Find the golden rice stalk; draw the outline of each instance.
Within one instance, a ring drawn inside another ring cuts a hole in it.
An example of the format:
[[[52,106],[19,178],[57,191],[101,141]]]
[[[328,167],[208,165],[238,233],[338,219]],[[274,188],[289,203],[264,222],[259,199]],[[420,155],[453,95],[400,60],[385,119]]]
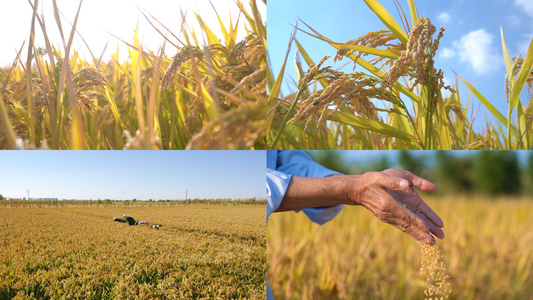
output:
[[[461,104],[457,99],[458,98],[452,97],[451,96],[446,99],[445,100],[445,106],[447,110],[449,110],[453,111],[455,115],[461,122],[466,123],[468,122],[466,116],[465,116],[463,108]]]
[[[7,108],[12,108],[7,111],[8,115],[11,120],[17,120],[18,117],[14,109],[18,107],[28,111],[26,92],[27,94],[28,88],[36,101],[32,101],[32,116],[36,119],[40,119],[44,111],[41,106],[45,100],[45,94],[47,93],[42,84],[40,78],[30,78],[30,82],[28,86],[26,83],[28,77],[21,77],[20,79],[13,83],[9,89],[4,89],[3,98]],[[29,138],[29,129],[26,122],[22,121],[13,122],[13,128],[15,135],[24,140]],[[5,144],[7,136],[3,134],[3,130],[0,130],[0,144]]]
[[[450,86],[445,86],[443,76],[442,70],[438,70],[434,68],[434,63],[433,58],[439,46],[441,37],[443,36],[444,28],[441,28],[437,38],[433,40],[432,37],[436,30],[436,26],[432,25],[429,18],[421,17],[416,24],[411,30],[409,34],[409,39],[405,50],[395,62],[391,68],[386,72],[384,80],[387,84],[391,85],[399,79],[399,77],[407,75],[416,80],[411,87],[411,91],[417,84],[430,85],[432,81],[435,85],[434,92],[444,88],[454,92]]]
[[[78,104],[82,107],[87,108],[90,112],[94,108],[99,108],[94,100],[98,98],[99,99],[104,99],[104,96],[99,88],[104,88],[109,84],[107,79],[101,70],[97,69],[93,67],[84,67],[74,74],[73,79],[75,83],[75,91],[77,99]]]
[[[74,81],[77,85],[76,88],[79,94],[89,90],[91,87],[104,86],[108,85],[108,81],[106,77],[101,70],[97,69],[93,67],[84,67],[74,74]]]
[[[244,77],[230,92],[235,94],[240,92],[244,90],[246,87],[254,85],[263,80],[266,78],[266,65],[265,65],[260,68],[252,73]]]
[[[246,36],[243,40],[236,44],[234,48],[227,54],[226,60],[228,65],[237,65],[241,64],[252,65],[258,65],[263,63],[266,59],[266,52],[264,48],[258,35],[256,34],[251,34]],[[210,47],[216,46],[215,44]]]
[[[248,102],[223,114],[216,119],[209,122],[204,125],[201,131],[192,138],[186,148],[188,150],[211,150],[220,149],[231,150],[255,148],[256,143],[264,143],[266,128],[266,119],[265,121],[266,109],[264,103],[260,102]]]
[[[379,120],[377,112],[384,110],[376,108],[371,99],[378,99],[388,101],[392,103],[399,103],[397,99],[388,91],[386,86],[382,85],[380,80],[360,72],[350,73],[330,72],[329,66],[318,70],[312,68],[303,78],[315,77],[329,81],[329,85],[325,89],[321,89],[310,95],[307,99],[303,100],[298,111],[288,123],[301,122],[305,122],[306,131],[313,122],[317,122],[317,129],[324,125],[326,120],[329,120],[335,113],[343,107],[347,107],[352,113],[374,120]]]
[[[168,67],[161,81],[160,90],[163,90],[169,87],[176,73],[180,67],[182,63],[191,57],[190,53],[192,50],[194,58],[203,58],[204,54],[200,48],[192,46],[185,46],[173,57],[171,63]]]
[[[385,47],[385,49],[397,52],[400,52],[402,45],[400,44],[393,44],[388,42],[396,39],[396,36],[388,30],[379,30],[381,31],[370,32],[356,39],[353,39],[345,42],[346,44],[362,46],[370,47],[372,48]],[[354,52],[355,51],[345,48],[340,48],[337,52],[333,60],[336,62],[341,60],[345,57]],[[359,57],[368,55],[368,53],[357,52],[356,57],[354,60],[355,63]],[[379,57],[370,61],[376,63],[385,58]],[[385,61],[389,62],[390,58]],[[354,69],[356,65],[354,62]]]

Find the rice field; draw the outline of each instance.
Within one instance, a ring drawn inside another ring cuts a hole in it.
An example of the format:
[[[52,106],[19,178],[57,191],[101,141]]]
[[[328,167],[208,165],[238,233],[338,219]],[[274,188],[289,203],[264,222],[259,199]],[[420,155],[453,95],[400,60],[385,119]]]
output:
[[[275,213],[269,217],[267,233],[268,280],[275,298],[284,299],[430,299],[423,293],[429,288],[427,280],[432,270],[443,270],[442,274],[433,274],[442,280],[447,275],[445,282],[449,283],[450,299],[533,299],[533,234],[530,228],[533,223],[533,202],[528,198],[511,198],[488,199],[476,197],[428,197],[424,200],[443,218],[446,238],[437,241],[437,248],[440,252],[442,267],[426,259],[436,258],[438,254],[431,254],[419,243],[391,226],[381,222],[368,211],[360,207],[346,207],[336,218],[322,226],[312,224],[303,213]]]
[[[258,3],[254,0],[247,3],[239,0],[234,2],[240,11],[238,20],[219,20],[221,36],[216,36],[199,15],[195,15],[202,32],[194,32],[184,20],[180,28],[168,28],[147,12],[143,14],[161,36],[161,49],[147,49],[142,43],[137,28],[133,40],[122,42],[128,46],[127,60],[119,60],[118,50],[111,54],[112,59],[108,61],[101,60],[104,53],[93,53],[91,59],[83,60],[72,46],[78,18],[82,1],[75,16],[66,16],[73,22],[70,31],[59,20],[61,7],[54,6],[55,24],[43,24],[44,16],[38,14],[36,6],[33,11],[31,33],[26,44],[21,45],[16,58],[10,68],[0,69],[0,149],[120,149],[265,149],[266,81],[266,23],[259,12]],[[48,33],[51,29],[61,31],[63,45],[53,45],[48,38]],[[245,32],[243,40],[237,40],[238,26],[244,23]],[[46,40],[44,45],[33,44],[36,35]],[[165,45],[174,45],[175,53],[164,53]],[[176,12],[176,18],[185,20],[184,12]],[[21,55],[23,49],[30,49],[27,58]]]
[[[92,207],[0,208],[0,299],[195,299],[200,298],[223,299],[265,299],[266,266],[265,205],[220,206],[208,205],[172,207]],[[113,221],[113,217],[121,217],[125,213],[140,221],[164,225],[158,231],[145,225],[131,226]]]
[[[369,10],[354,12],[354,20],[358,19],[357,14],[374,14],[383,22],[381,30],[373,31],[347,41],[334,41],[320,33],[321,28],[313,28],[301,20],[291,37],[285,59],[269,95],[267,105],[267,144],[270,149],[340,149],[397,150],[418,149],[422,150],[527,149],[532,149],[531,134],[533,127],[533,39],[529,44],[528,52],[516,57],[510,57],[505,41],[505,33],[501,30],[501,41],[507,74],[502,84],[509,104],[507,114],[501,112],[472,84],[455,74],[447,74],[448,78],[456,77],[454,86],[444,85],[444,71],[435,67],[440,41],[445,34],[445,28],[436,28],[429,18],[419,15],[414,0],[407,0],[407,4],[394,1],[398,11],[389,12],[376,0],[364,0]],[[322,42],[325,48],[336,48],[326,57],[311,57],[304,46],[295,37],[295,33],[308,35]],[[481,130],[475,130],[472,125],[477,115],[472,106],[475,100],[489,110],[490,118]],[[290,78],[286,78],[285,69],[294,64],[296,71],[296,83],[292,84]],[[288,57],[291,47],[296,48],[302,59],[295,58],[292,62]],[[471,94],[460,94],[458,87],[460,81]],[[280,88],[287,84],[295,93],[284,94]],[[347,67],[335,69],[332,64],[342,61]],[[359,27],[366,28],[366,24],[354,23]]]

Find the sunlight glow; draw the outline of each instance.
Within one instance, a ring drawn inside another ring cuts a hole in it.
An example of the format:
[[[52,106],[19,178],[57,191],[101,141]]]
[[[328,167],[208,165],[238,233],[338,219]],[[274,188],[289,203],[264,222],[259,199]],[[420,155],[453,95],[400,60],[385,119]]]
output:
[[[132,43],[135,30],[138,25],[140,38],[147,49],[157,52],[164,42],[164,38],[149,24],[142,12],[152,16],[177,36],[182,38],[181,29],[181,11],[186,15],[186,22],[189,29],[197,33],[199,42],[203,42],[204,37],[200,35],[201,31],[195,16],[194,11],[198,13],[207,25],[217,36],[221,35],[220,25],[215,10],[217,11],[225,26],[229,28],[230,20],[234,25],[240,17],[237,40],[242,39],[246,34],[243,20],[244,16],[240,14],[239,8],[234,0],[220,0],[216,1],[202,0],[183,0],[179,1],[163,0],[150,1],[146,0],[92,0],[83,2],[81,8],[77,26],[78,35],[74,38],[73,49],[80,52],[82,58],[91,59],[91,52],[97,59],[105,48],[104,59],[110,59],[110,54],[117,51],[126,53],[126,45],[117,39],[121,39],[128,43]],[[0,49],[0,67],[9,66],[16,57],[16,53],[25,41],[27,46],[31,25],[32,9],[27,1],[1,1],[0,6],[0,27],[9,29],[4,31],[3,45]],[[47,33],[53,45],[62,47],[63,43],[53,13],[53,0],[43,0],[39,1],[38,14],[43,15]],[[57,6],[61,13],[60,19],[64,34],[67,41],[80,1],[56,0]],[[43,34],[38,22],[36,22],[36,47],[44,47],[44,41]],[[257,4],[262,15],[266,18],[266,6],[261,0]],[[177,50],[167,42],[166,54],[171,57]],[[156,22],[153,23],[165,34],[165,29]],[[24,62],[27,54],[24,48],[22,56]],[[249,4],[244,0],[246,9],[249,9]],[[177,45],[177,41],[167,34]]]

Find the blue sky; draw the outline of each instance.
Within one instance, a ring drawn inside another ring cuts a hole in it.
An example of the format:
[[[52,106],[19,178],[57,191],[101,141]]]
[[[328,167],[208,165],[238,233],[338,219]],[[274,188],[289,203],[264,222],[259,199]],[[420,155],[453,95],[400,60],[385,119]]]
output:
[[[27,197],[26,192],[30,188],[30,197],[53,197],[67,199],[152,199],[184,199],[187,190],[189,198],[200,198],[204,199],[221,198],[243,199],[252,197],[265,198],[265,184],[266,156],[264,151],[1,151],[0,156],[0,194],[6,197]]]
[[[505,69],[501,45],[500,26],[503,27],[507,46],[512,57],[519,52],[525,54],[533,37],[533,0],[452,0],[450,1],[415,1],[419,15],[429,17],[437,28],[446,27],[436,59],[436,66],[444,71],[445,79],[450,85],[455,79],[454,71],[467,81],[474,82],[474,86],[493,103],[500,112],[506,116],[508,108],[504,90]],[[295,0],[291,1],[271,0],[268,4],[268,51],[274,74],[278,74],[286,52],[289,39],[298,18],[302,20],[323,35],[336,42],[344,42],[358,37],[368,32],[386,28],[362,0],[355,1],[333,0],[327,2],[314,0]],[[334,48],[299,31],[296,37],[316,63],[325,55],[331,55],[330,64],[335,53]],[[289,56],[286,76],[291,77],[285,80],[284,91],[295,91],[293,62],[296,47],[294,45]],[[494,119],[483,106],[475,121],[475,128],[484,127],[487,115]],[[400,20],[393,1],[379,1],[401,25]],[[460,92],[465,106],[468,90],[460,83]],[[399,0],[400,3],[408,16],[407,0]],[[340,67],[349,60],[334,65]],[[351,71],[352,64],[344,70]],[[305,28],[304,23],[299,23],[299,27]],[[476,109],[480,102],[475,100]],[[522,104],[527,104],[523,96]]]
[[[72,48],[80,52],[82,58],[91,59],[90,54],[79,35],[86,41],[94,55],[98,58],[108,43],[104,59],[110,59],[110,53],[114,53],[119,46],[122,60],[127,56],[126,46],[112,35],[119,37],[128,43],[132,43],[135,29],[138,23],[141,38],[145,47],[156,52],[163,44],[164,38],[147,22],[141,11],[148,12],[180,38],[181,20],[181,9],[186,15],[186,21],[190,29],[194,29],[201,43],[204,37],[200,34],[201,30],[193,12],[197,12],[215,34],[221,36],[220,26],[218,20],[209,0],[152,0],[85,0],[82,5],[77,26],[78,35],[74,39]],[[0,67],[10,66],[15,58],[17,52],[25,40],[27,48],[31,25],[32,9],[28,1],[0,1],[0,28],[2,28],[2,43],[0,47]],[[44,15],[47,32],[52,44],[59,46],[63,49],[59,31],[53,16],[52,0],[40,0],[38,13]],[[80,0],[56,0],[58,8],[62,14],[60,18],[67,41]],[[211,2],[223,21],[225,26],[229,26],[230,15],[234,25],[239,16],[239,9],[234,0],[217,0]],[[36,47],[44,47],[43,35],[39,24],[36,20]],[[244,28],[245,19],[241,15],[238,39],[243,38],[246,34]],[[177,50],[167,42],[166,56],[173,56]],[[266,7],[262,1],[257,1],[261,14],[266,15]],[[26,61],[27,53],[24,48],[21,61]],[[244,6],[249,10],[249,5]]]

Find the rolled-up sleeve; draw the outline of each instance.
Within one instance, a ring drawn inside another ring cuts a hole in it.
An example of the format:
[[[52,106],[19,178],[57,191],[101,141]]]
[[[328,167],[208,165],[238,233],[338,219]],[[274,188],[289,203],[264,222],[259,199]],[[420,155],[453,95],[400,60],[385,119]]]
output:
[[[288,188],[292,176],[307,177],[324,177],[341,173],[328,169],[314,161],[303,151],[291,150],[293,151],[267,151],[267,222],[270,215],[279,207]],[[307,208],[302,210],[309,218],[312,221],[321,225],[333,219],[342,209],[343,205],[312,208]]]
[[[266,187],[267,191],[267,220],[270,215],[279,207],[284,197],[290,183],[291,175],[286,174],[269,168],[267,168],[267,183]]]

